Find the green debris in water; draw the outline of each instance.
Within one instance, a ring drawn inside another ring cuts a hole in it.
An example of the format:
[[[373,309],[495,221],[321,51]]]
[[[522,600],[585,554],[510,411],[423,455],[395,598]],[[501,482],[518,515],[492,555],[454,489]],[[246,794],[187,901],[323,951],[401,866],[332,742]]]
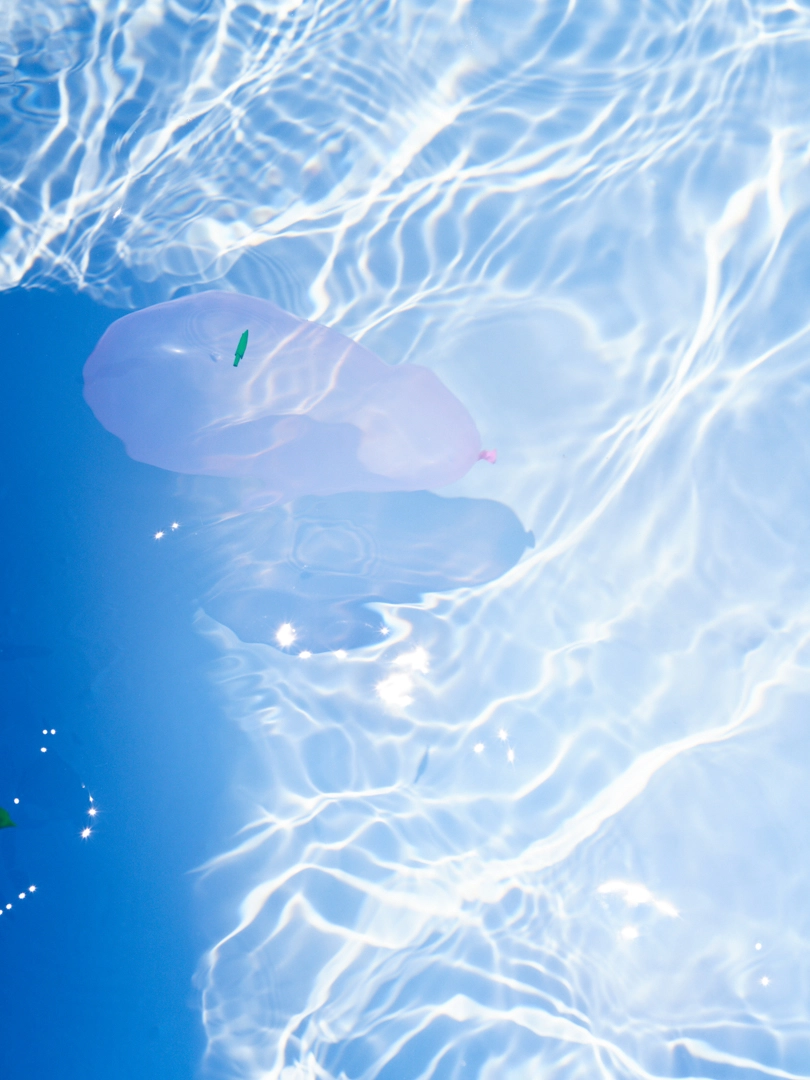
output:
[[[235,352],[234,365],[236,367],[245,354],[248,340],[248,330],[245,330],[242,334],[240,338]]]
[[[0,829],[11,827],[15,827],[16,823],[11,818],[8,812],[0,806]]]

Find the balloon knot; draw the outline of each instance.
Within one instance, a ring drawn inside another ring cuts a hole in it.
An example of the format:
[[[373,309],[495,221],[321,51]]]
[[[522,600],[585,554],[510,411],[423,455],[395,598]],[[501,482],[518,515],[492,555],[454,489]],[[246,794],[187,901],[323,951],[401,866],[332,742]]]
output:
[[[493,464],[495,464],[497,460],[497,450],[493,449],[491,450],[482,450],[478,456],[478,460],[485,460]]]

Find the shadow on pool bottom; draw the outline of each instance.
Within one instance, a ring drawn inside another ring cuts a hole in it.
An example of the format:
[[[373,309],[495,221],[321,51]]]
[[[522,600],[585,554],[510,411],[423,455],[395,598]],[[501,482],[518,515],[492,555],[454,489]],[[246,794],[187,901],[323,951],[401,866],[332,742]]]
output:
[[[204,600],[205,610],[247,642],[263,643],[293,654],[355,649],[377,643],[386,632],[385,621],[372,604],[416,604],[428,593],[443,593],[493,582],[514,566],[535,540],[509,508],[493,500],[443,497],[426,491],[385,493],[351,493],[299,499],[286,508],[276,507],[233,517],[202,529],[197,535],[214,580]]]

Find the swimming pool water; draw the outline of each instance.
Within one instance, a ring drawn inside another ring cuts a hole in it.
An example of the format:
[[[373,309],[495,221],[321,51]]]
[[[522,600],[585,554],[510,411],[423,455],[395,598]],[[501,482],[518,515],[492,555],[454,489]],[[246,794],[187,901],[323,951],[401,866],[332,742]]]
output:
[[[103,811],[83,847],[65,797],[38,828],[3,831],[8,886],[37,878],[38,891],[0,918],[4,1008],[14,1020],[3,1075],[276,1077],[280,1079],[808,1077],[807,704],[810,689],[808,407],[810,9],[803,3],[185,3],[164,1],[61,4],[11,0],[0,13],[0,271],[6,371],[4,572],[7,597],[2,637],[8,756],[30,754],[42,728],[58,730],[51,748]],[[214,287],[259,296],[362,342],[390,364],[423,363],[463,402],[497,456],[438,494],[502,504],[531,538],[497,578],[372,598],[367,635],[296,653],[269,629],[265,641],[213,598],[217,585],[295,557],[265,552],[264,519],[233,531],[231,482],[180,477],[130,460],[81,403],[81,366],[105,327],[123,311]]]

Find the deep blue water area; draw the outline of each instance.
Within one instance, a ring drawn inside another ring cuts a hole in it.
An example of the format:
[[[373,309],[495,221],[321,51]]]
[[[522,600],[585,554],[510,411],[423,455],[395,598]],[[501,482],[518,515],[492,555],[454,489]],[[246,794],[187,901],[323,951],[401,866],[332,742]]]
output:
[[[13,811],[19,826],[0,833],[0,881],[14,907],[0,918],[0,1008],[5,1034],[0,1042],[0,1074],[4,1080],[43,1077],[76,1080],[183,1079],[193,1074],[204,1046],[192,977],[204,944],[205,924],[193,912],[194,870],[230,832],[222,764],[232,732],[217,720],[205,676],[210,646],[193,631],[194,587],[169,549],[154,543],[153,534],[178,514],[173,476],[129,460],[118,442],[98,425],[82,399],[81,366],[105,327],[119,314],[74,293],[12,290],[0,296],[0,320],[5,356],[0,434],[2,459],[2,557],[0,561],[0,692],[2,699],[0,803]],[[32,884],[37,890],[20,903],[16,893]],[[99,813],[86,817],[89,792]],[[90,824],[92,835],[82,840],[80,830]]]

